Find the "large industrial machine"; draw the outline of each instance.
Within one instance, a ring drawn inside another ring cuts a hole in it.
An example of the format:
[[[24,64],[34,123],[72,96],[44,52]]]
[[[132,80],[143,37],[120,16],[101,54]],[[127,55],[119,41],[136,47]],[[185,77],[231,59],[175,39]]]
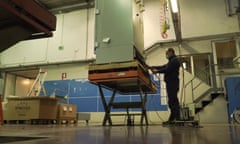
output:
[[[138,60],[141,60],[140,56],[141,56],[144,49],[143,32],[143,25],[142,14],[144,10],[143,0],[130,0],[132,1],[126,0],[97,0],[95,4],[96,8],[95,44],[96,62],[97,64],[117,62],[131,61],[138,57]]]
[[[144,49],[143,36],[143,27],[142,14],[144,10],[143,0],[131,0],[133,1],[125,0],[99,0],[95,2],[96,8],[96,18],[95,43],[96,63],[89,65],[89,77],[90,82],[94,83],[98,86],[103,106],[105,111],[105,115],[103,121],[103,125],[110,124],[108,125],[113,125],[111,117],[125,115],[127,116],[127,125],[133,125],[133,121],[132,117],[139,115],[140,117],[140,124],[143,124],[145,119],[145,124],[148,125],[148,122],[146,110],[147,93],[157,93],[157,86],[152,82],[143,56],[142,55]],[[115,101],[116,92],[125,95],[134,93],[135,94],[139,94],[140,100],[136,101]],[[103,88],[106,88],[112,91],[112,95],[109,101],[105,97]],[[111,113],[111,109],[126,109],[126,114],[116,114]],[[130,112],[130,109],[140,109],[140,112]]]

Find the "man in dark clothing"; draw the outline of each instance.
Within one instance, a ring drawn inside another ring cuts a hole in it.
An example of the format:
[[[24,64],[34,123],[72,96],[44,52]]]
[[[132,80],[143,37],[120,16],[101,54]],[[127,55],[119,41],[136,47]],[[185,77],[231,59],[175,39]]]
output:
[[[170,115],[168,121],[163,123],[164,124],[170,124],[175,120],[179,120],[180,118],[180,108],[179,101],[177,95],[177,94],[179,90],[179,73],[180,63],[177,57],[173,48],[169,48],[166,52],[166,58],[168,59],[168,63],[164,65],[160,66],[155,66],[149,67],[152,71],[154,73],[164,73],[164,80],[166,83],[166,87],[168,98],[168,105],[170,109]]]

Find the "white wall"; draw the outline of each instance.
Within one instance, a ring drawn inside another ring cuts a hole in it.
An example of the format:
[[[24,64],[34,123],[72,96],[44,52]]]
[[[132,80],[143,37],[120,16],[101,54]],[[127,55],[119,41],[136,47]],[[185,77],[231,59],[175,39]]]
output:
[[[224,97],[220,96],[222,97],[220,97],[216,99],[208,106],[195,117],[200,120],[202,124],[203,123],[227,123],[228,121],[227,103],[227,102]]]
[[[20,96],[25,96],[29,93],[28,92],[30,89],[34,81],[35,80],[32,80],[20,77],[16,77],[16,78],[15,94],[13,95]],[[34,93],[34,91],[32,94],[33,97]]]
[[[5,85],[4,96],[3,95],[4,100],[6,100],[6,96],[11,95],[15,95],[15,91],[16,81],[16,76],[9,74],[8,74],[5,81]]]
[[[170,41],[175,39],[174,31],[170,13],[170,11],[167,11],[166,14],[166,19],[168,19],[170,24],[170,29],[167,31],[168,37],[167,39],[162,38],[161,33],[161,23],[160,19],[162,11],[161,13],[160,8],[160,0],[145,0],[144,2],[145,10],[143,14],[144,18],[144,45],[145,49],[146,49],[152,45],[157,42]]]
[[[234,15],[230,17],[226,11],[225,0],[185,0],[183,1],[179,1],[180,12],[181,24],[182,35],[183,39],[188,38],[200,37],[205,36],[217,35],[229,33],[239,32],[239,28],[238,17]],[[168,36],[167,40],[162,38],[160,32],[160,16],[161,18],[160,11],[160,0],[145,0],[144,24],[144,32],[145,34],[144,39],[145,49],[149,48],[152,45],[157,42],[171,41],[175,39],[174,29],[169,11],[166,13],[166,17],[170,20],[170,28],[167,32]]]
[[[42,67],[42,69],[46,70],[48,72],[45,80],[47,81],[50,80],[61,80],[62,78],[62,73],[66,73],[67,75],[66,79],[74,79],[87,78],[88,76],[88,64],[81,64],[77,63],[79,64],[65,65],[58,65],[47,67]]]
[[[67,62],[83,60],[95,58],[93,46],[94,32],[93,34],[94,28],[94,9],[90,9],[88,10],[82,10],[76,11],[69,13],[60,14],[56,15],[57,17],[57,27],[53,37],[41,39],[24,41],[17,43],[17,44],[1,53],[1,67],[9,67],[23,65],[50,64],[52,63],[63,62]]]
[[[228,33],[237,32],[239,32],[238,22],[237,15],[230,17],[227,15],[226,10],[225,0],[200,0],[202,1],[196,0],[185,0],[183,1],[179,1],[180,3],[182,34],[183,38],[195,37],[212,35]]]

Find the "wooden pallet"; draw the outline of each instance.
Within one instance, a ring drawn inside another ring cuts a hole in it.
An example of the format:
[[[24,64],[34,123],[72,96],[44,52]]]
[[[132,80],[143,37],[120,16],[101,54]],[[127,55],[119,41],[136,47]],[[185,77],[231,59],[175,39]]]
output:
[[[135,59],[134,61],[118,63],[102,64],[97,64],[89,65],[89,73],[88,78],[91,82],[95,83],[100,84],[109,88],[118,90],[120,93],[139,92],[139,83],[142,88],[144,92],[153,93],[157,92],[157,88],[155,84],[151,81],[150,76],[147,69],[143,67],[144,66],[137,61]]]

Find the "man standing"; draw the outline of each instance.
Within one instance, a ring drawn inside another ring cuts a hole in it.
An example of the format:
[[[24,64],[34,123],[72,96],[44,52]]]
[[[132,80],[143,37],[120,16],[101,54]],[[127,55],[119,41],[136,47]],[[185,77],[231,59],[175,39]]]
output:
[[[168,105],[170,109],[170,115],[168,121],[162,123],[165,124],[169,124],[173,123],[174,120],[179,120],[180,118],[180,108],[179,101],[177,95],[177,94],[179,90],[179,73],[180,63],[177,57],[173,48],[169,48],[166,52],[166,58],[168,59],[168,63],[164,65],[160,66],[155,66],[149,67],[152,71],[154,73],[164,73],[164,80],[166,83],[166,87],[168,98]]]

